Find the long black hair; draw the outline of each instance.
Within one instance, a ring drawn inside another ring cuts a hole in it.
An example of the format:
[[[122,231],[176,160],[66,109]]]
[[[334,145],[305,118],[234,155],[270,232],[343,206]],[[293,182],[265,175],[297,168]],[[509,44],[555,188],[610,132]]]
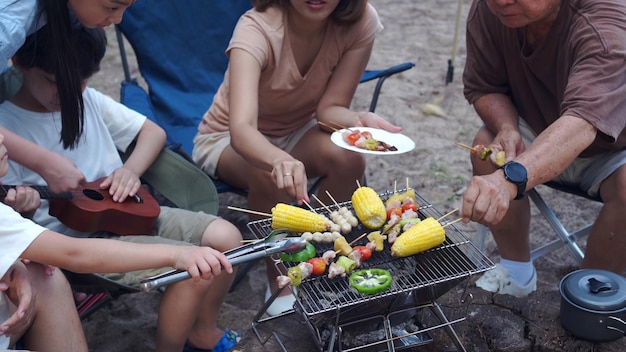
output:
[[[86,28],[76,19],[72,24],[71,32],[69,38],[75,48],[77,48],[76,57],[77,64],[73,67],[72,71],[77,74],[80,82],[88,79],[94,74],[100,70],[100,63],[105,54],[107,42],[105,31],[101,28]],[[52,27],[44,26],[36,32],[28,36],[22,46],[16,53],[13,58],[20,66],[26,69],[37,68],[49,74],[54,75],[55,64],[51,58],[55,55],[53,45],[46,39],[49,38]]]
[[[72,149],[76,147],[83,131],[84,113],[84,104],[82,99],[81,80],[79,72],[75,69],[78,65],[77,49],[72,37],[72,19],[67,0],[39,0],[40,16],[45,16],[47,22],[45,26],[49,29],[43,32],[40,40],[47,41],[47,50],[46,55],[49,59],[50,73],[55,75],[61,110],[61,119],[62,123],[61,140],[65,149]]]

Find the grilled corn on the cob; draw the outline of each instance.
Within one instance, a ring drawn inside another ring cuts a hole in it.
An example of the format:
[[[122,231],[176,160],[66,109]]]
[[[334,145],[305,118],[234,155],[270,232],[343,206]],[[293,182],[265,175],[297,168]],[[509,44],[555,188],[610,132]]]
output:
[[[410,256],[430,249],[439,245],[445,241],[445,230],[437,220],[431,217],[429,217],[414,225],[398,237],[393,244],[391,248],[391,252],[393,256],[402,257]]]
[[[322,232],[327,231],[330,220],[323,216],[307,210],[294,206],[282,203],[278,203],[272,210],[272,229],[285,229],[290,232]]]
[[[382,200],[372,188],[363,186],[358,188],[353,194],[351,198],[352,204],[356,214],[361,223],[366,227],[372,229],[377,229],[384,225],[386,218],[386,210],[385,205]]]

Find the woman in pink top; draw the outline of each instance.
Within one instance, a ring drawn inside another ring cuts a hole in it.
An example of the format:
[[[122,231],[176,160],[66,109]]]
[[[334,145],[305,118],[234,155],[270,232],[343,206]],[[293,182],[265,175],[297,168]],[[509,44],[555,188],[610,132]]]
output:
[[[368,62],[376,34],[383,29],[375,9],[364,0],[331,0],[327,1],[281,0],[253,0],[254,8],[240,18],[226,52],[230,58],[230,65],[211,106],[199,126],[199,133],[194,139],[193,159],[208,173],[233,185],[248,190],[248,205],[250,209],[269,212],[277,202],[308,202],[307,183],[309,178],[321,177],[320,197],[326,204],[333,204],[325,195],[326,190],[338,201],[348,200],[357,186],[356,181],[362,181],[366,162],[363,155],[339,148],[331,142],[328,131],[316,126],[318,121],[345,126],[364,126],[381,128],[393,132],[399,132],[401,128],[393,125],[374,113],[350,111],[349,107],[361,76]]]

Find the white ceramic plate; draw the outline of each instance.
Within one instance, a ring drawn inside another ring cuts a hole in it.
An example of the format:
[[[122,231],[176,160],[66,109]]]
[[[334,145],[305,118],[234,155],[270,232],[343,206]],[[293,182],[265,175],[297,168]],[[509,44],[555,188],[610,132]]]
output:
[[[373,151],[353,146],[344,141],[342,134],[346,129],[336,131],[331,134],[331,141],[338,146],[342,148],[356,152],[367,154],[384,155],[394,155],[409,152],[415,148],[415,143],[408,137],[399,133],[392,133],[381,129],[366,127],[355,127],[352,129],[357,129],[362,132],[367,131],[371,133],[373,139],[384,142],[397,148],[397,151]]]

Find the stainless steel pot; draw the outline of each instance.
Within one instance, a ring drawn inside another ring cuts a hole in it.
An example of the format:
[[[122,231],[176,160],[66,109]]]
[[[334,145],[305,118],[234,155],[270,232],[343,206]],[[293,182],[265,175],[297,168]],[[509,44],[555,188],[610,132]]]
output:
[[[560,285],[561,300],[560,311],[560,317],[563,327],[574,335],[582,339],[599,342],[614,340],[626,335],[626,279],[614,273],[602,270],[590,269],[582,269],[568,274],[561,280]]]

